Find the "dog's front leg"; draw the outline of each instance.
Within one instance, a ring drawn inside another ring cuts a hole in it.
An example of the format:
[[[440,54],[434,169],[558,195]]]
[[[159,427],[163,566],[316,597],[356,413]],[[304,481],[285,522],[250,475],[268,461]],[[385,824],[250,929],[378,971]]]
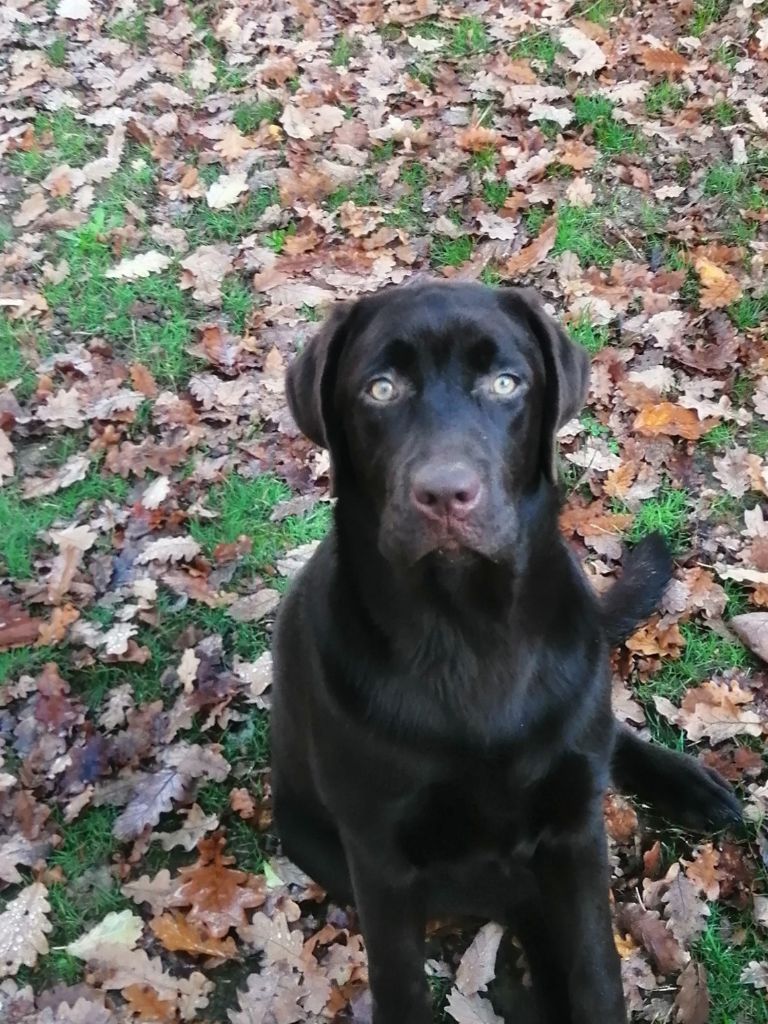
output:
[[[392,879],[398,873],[392,872],[353,842],[345,842],[355,900],[368,957],[369,979],[373,1002],[373,1024],[430,1024],[432,1017],[429,992],[424,969],[426,914],[424,886],[411,879]]]
[[[589,833],[541,845],[534,856],[533,869],[538,881],[557,959],[567,974],[571,1023],[579,1024],[626,1024],[627,1018],[618,956],[614,941],[608,894],[610,876],[606,856],[606,841],[601,823],[593,825]]]

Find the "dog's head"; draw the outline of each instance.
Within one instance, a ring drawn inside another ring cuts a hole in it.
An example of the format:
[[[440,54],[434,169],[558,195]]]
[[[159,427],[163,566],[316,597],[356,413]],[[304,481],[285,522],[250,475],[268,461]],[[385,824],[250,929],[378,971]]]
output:
[[[555,433],[583,405],[588,378],[588,358],[546,313],[534,291],[512,288],[493,289],[472,283],[429,283],[384,290],[337,308],[288,370],[287,389],[291,411],[303,434],[331,451],[337,492],[342,503],[356,493],[377,516],[379,549],[392,563],[411,565],[432,552],[453,560],[480,556],[497,562],[513,551],[518,532],[520,503],[555,480]]]

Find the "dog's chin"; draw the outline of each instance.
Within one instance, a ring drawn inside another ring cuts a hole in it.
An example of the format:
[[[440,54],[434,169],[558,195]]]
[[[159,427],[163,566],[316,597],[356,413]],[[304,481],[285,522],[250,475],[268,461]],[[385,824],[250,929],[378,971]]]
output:
[[[395,534],[382,531],[379,544],[381,553],[392,565],[404,569],[410,569],[421,563],[443,567],[460,569],[469,567],[483,561],[496,563],[509,560],[510,547],[499,548],[497,538],[488,538],[478,531],[464,530],[438,531],[421,528]]]

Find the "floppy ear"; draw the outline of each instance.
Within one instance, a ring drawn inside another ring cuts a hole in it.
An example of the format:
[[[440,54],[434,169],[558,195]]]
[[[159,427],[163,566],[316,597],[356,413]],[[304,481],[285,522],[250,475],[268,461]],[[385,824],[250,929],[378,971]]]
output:
[[[580,411],[585,402],[589,384],[590,360],[586,351],[572,341],[560,325],[546,312],[538,295],[532,288],[505,288],[501,290],[503,304],[507,311],[522,317],[540,343],[545,366],[546,380],[542,425],[542,464],[545,472],[554,483],[557,479],[556,458],[556,432]]]
[[[286,393],[290,410],[295,421],[302,433],[320,447],[329,448],[326,420],[327,412],[324,408],[324,396],[328,391],[326,371],[338,361],[338,350],[343,342],[343,336],[353,304],[344,302],[334,306],[325,322],[288,367],[286,379]]]

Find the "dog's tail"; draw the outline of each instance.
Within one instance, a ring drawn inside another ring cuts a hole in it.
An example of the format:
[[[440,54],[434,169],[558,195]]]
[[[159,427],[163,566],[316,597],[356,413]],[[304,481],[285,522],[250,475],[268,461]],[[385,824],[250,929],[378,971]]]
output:
[[[640,541],[625,558],[623,574],[601,598],[601,608],[605,634],[612,647],[625,640],[657,607],[665,588],[671,577],[673,568],[670,550],[663,536],[659,533],[652,533]]]

